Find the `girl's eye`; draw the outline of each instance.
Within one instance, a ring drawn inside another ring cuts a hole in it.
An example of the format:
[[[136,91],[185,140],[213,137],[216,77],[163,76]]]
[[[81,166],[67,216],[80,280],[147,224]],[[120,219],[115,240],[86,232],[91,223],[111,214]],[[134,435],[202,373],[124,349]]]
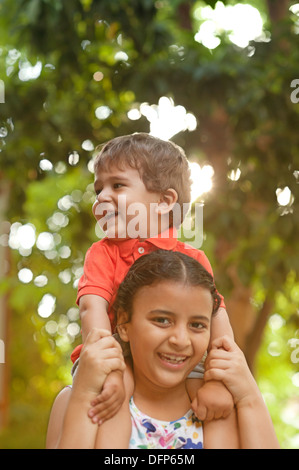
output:
[[[206,328],[206,325],[200,322],[192,322],[190,325],[191,328],[196,330],[200,330]]]
[[[124,186],[124,185],[120,183],[116,183],[112,186],[114,186],[114,189],[119,189]]]
[[[157,317],[159,318],[154,318],[153,321],[158,324],[160,325],[167,326],[169,323],[170,325],[170,320],[164,317]]]

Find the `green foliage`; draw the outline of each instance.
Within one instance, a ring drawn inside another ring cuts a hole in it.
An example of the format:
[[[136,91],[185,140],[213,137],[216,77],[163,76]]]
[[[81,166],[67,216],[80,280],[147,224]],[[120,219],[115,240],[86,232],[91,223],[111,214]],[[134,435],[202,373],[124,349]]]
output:
[[[12,319],[10,351],[12,373],[11,386],[11,425],[1,435],[2,447],[43,447],[47,418],[53,397],[70,379],[70,351],[80,339],[76,303],[76,284],[81,273],[84,255],[89,245],[98,238],[91,212],[93,189],[92,161],[98,145],[117,135],[139,131],[149,131],[149,123],[144,115],[138,121],[129,120],[127,112],[145,102],[156,105],[161,96],[168,96],[197,118],[197,130],[177,133],[172,140],[183,146],[191,160],[213,165],[215,172],[213,190],[204,197],[204,249],[212,263],[218,284],[228,299],[234,288],[234,280],[230,274],[233,266],[242,285],[250,287],[257,316],[268,298],[274,301],[273,313],[267,326],[257,360],[257,378],[266,397],[283,447],[293,447],[299,423],[287,421],[282,411],[296,402],[296,386],[292,381],[299,365],[292,362],[289,341],[298,336],[298,257],[298,226],[299,106],[291,101],[291,81],[296,78],[299,53],[297,17],[290,15],[278,24],[272,24],[265,1],[257,0],[248,2],[261,11],[270,40],[263,42],[253,41],[243,50],[231,43],[227,33],[220,34],[221,45],[212,51],[193,39],[202,21],[194,12],[204,5],[215,6],[216,1],[203,2],[136,0],[73,0],[65,2],[42,0],[3,0],[0,4],[0,77],[5,83],[5,103],[0,103],[0,124],[4,137],[0,138],[0,180],[10,182],[10,198],[5,217],[10,223],[33,224],[36,238],[45,233],[52,235],[53,245],[50,249],[40,249],[36,242],[27,254],[12,248],[11,270],[7,279],[0,281],[0,293],[9,292]],[[49,317],[43,318],[38,313],[39,304],[46,293],[55,297],[55,309]],[[286,205],[278,205],[276,190],[289,187],[292,196]],[[16,275],[25,267],[32,271],[33,281],[22,283]],[[40,66],[40,73],[33,79],[25,75],[30,64]],[[280,354],[275,355],[269,345],[278,341]],[[281,327],[274,329],[275,319],[282,319]],[[46,160],[50,166],[43,170],[41,160]],[[238,170],[239,178],[227,177]],[[47,284],[37,282],[41,275]],[[233,6],[237,1],[222,2]]]
[[[299,304],[299,284],[294,272],[290,272],[284,285],[275,295],[275,312],[270,319],[264,333],[264,340],[259,352],[257,361],[258,369],[258,374],[257,378],[273,420],[276,425],[276,431],[282,448],[298,448],[298,387],[299,369],[298,365],[299,361],[299,340],[298,336],[299,330],[298,310]],[[294,325],[296,329],[294,338]]]

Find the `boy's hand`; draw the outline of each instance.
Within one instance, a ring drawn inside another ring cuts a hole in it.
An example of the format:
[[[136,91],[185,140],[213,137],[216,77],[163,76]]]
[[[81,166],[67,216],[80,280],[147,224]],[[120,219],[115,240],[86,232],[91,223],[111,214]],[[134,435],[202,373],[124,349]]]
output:
[[[213,342],[211,350],[208,355],[207,361],[207,365],[204,378],[208,381],[217,381],[224,384],[233,396],[234,402],[237,407],[251,400],[255,396],[260,395],[260,392],[247,364],[244,354],[234,341],[228,336],[219,338]]]
[[[208,381],[198,390],[196,398],[193,401],[191,406],[198,419],[202,421],[207,421],[216,419],[225,418],[230,414],[234,407],[233,397],[226,387],[219,381]]]
[[[91,419],[93,423],[100,425],[105,421],[113,417],[117,413],[121,406],[125,398],[125,391],[123,381],[123,373],[120,371],[114,371],[109,374],[105,382],[101,392],[91,404],[92,408],[89,410],[88,415]]]

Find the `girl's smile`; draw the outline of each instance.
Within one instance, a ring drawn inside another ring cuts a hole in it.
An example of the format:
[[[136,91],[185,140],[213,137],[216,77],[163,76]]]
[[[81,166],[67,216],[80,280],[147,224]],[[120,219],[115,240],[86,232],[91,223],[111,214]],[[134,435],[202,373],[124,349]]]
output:
[[[171,368],[174,370],[178,370],[181,368],[185,366],[185,361],[187,360],[188,356],[182,355],[176,355],[172,353],[158,353],[158,355],[161,360],[162,365],[166,367],[167,368]]]
[[[209,344],[212,307],[212,300],[210,292],[200,286],[190,286],[178,282],[165,280],[159,283],[141,288],[134,296],[132,318],[125,326],[134,361],[134,369],[137,391],[139,386],[150,388],[152,386],[168,389],[174,387],[181,386],[185,387],[184,380],[202,358]]]

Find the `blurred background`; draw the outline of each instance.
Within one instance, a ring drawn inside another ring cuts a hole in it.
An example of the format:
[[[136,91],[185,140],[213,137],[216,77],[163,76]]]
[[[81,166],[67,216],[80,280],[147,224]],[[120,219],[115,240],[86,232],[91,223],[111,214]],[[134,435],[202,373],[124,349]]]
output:
[[[192,200],[203,203],[203,249],[211,261],[219,291],[224,294],[237,341],[244,352],[269,408],[282,448],[299,448],[299,258],[298,250],[299,114],[299,3],[287,0],[217,1],[153,0],[1,0],[0,5],[0,435],[0,448],[44,448],[48,417],[54,398],[64,385],[70,383],[70,352],[80,341],[80,325],[75,298],[86,250],[99,237],[91,211],[93,200],[93,161],[98,145],[116,136],[142,131],[176,142],[185,149],[192,169],[193,185]]]

